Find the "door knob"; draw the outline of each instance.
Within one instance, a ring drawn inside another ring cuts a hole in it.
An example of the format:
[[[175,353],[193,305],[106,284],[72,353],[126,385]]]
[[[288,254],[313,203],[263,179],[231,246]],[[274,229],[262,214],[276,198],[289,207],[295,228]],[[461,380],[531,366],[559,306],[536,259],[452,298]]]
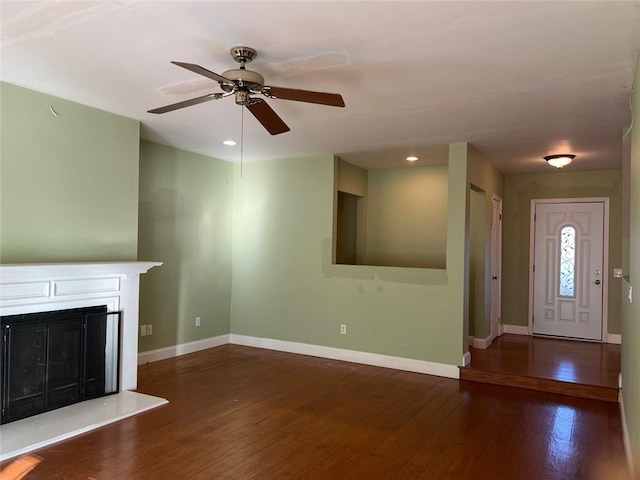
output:
[[[600,285],[601,281],[599,280],[595,280],[595,285]]]

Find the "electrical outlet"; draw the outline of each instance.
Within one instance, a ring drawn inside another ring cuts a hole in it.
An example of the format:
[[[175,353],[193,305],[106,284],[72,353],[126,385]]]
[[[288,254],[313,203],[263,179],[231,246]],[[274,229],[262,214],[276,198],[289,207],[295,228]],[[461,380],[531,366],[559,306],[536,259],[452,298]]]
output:
[[[342,335],[346,335],[347,333],[347,326],[345,324],[341,324],[340,327],[340,332]]]
[[[195,319],[195,323],[196,327],[200,327],[201,325],[201,317],[196,317]]]
[[[147,334],[148,336],[152,335],[152,325],[150,324],[148,325],[147,326]]]
[[[140,336],[145,337],[143,336],[147,336],[147,326],[145,325],[141,325],[140,328]]]

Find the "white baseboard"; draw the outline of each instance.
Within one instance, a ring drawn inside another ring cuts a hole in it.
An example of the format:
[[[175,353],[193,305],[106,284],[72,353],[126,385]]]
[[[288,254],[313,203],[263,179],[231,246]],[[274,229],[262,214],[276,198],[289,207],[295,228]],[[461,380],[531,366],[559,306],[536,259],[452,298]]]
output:
[[[507,334],[528,335],[529,335],[529,327],[527,326],[521,326],[504,324],[503,327],[503,332]]]
[[[606,338],[606,342],[612,344],[621,344],[622,342],[622,338],[621,334],[607,334]]]
[[[488,337],[484,338],[473,338],[472,342],[471,344],[473,348],[480,349],[486,349],[490,346],[492,342],[492,338],[490,334]]]
[[[459,370],[457,365],[452,365],[426,361],[337,348],[325,346],[233,334],[228,334],[206,339],[154,350],[138,353],[138,365],[162,360],[227,344],[234,344],[279,351],[363,364],[457,379],[459,378]],[[467,352],[461,360],[465,366],[470,360],[470,354]]]
[[[273,339],[231,334],[230,343],[234,344],[305,355],[382,367],[427,374],[455,379],[459,379],[459,369],[457,365],[452,365],[365,352],[294,342]]]
[[[471,353],[467,351],[467,352],[464,353],[463,358],[463,366],[468,366],[471,362]]]
[[[230,334],[225,334],[216,337],[212,337],[205,339],[158,349],[142,352],[138,354],[138,365],[162,360],[211,348],[223,345],[230,343]]]
[[[631,478],[637,478],[635,475],[635,467],[633,459],[632,451],[626,417],[623,398],[622,391],[620,391],[619,394],[620,411],[622,428],[623,440],[625,451],[626,458],[629,470],[631,474]]]
[[[502,326],[503,328],[503,333],[511,334],[524,335],[530,335],[528,326],[522,326],[510,325],[506,324]],[[605,338],[606,343],[615,344],[622,344],[622,336],[619,334],[607,334]],[[479,339],[473,339],[473,344],[474,348],[484,348],[482,347],[476,347],[475,343]]]
[[[219,336],[139,353],[138,358],[138,365],[149,363],[199,351],[231,343],[241,345],[326,358],[383,367],[428,374],[450,378],[459,378],[458,366],[426,361],[323,346],[233,334],[226,334]],[[484,339],[469,337],[470,344],[475,348],[486,349],[491,343],[491,336]],[[528,335],[528,327],[508,325],[504,325],[504,333]],[[621,335],[615,334],[607,334],[607,343],[621,344]],[[467,366],[470,362],[470,353],[466,352],[462,359],[462,365]]]

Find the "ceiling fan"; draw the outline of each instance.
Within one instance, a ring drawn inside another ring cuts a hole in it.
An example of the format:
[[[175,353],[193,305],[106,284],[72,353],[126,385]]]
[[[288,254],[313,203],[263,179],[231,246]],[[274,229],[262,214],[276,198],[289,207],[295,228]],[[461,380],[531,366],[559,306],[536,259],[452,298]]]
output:
[[[272,136],[291,130],[264,99],[250,96],[260,94],[269,98],[290,100],[331,106],[344,107],[345,103],[340,94],[318,92],[265,85],[263,76],[254,71],[246,69],[246,64],[252,61],[257,55],[256,50],[245,46],[239,46],[231,49],[230,53],[234,60],[240,63],[240,68],[226,71],[221,75],[215,73],[195,64],[171,61],[176,65],[209,78],[218,82],[224,93],[212,93],[199,97],[150,110],[147,113],[161,114],[212,100],[217,100],[231,95],[235,95],[235,103],[246,107]]]

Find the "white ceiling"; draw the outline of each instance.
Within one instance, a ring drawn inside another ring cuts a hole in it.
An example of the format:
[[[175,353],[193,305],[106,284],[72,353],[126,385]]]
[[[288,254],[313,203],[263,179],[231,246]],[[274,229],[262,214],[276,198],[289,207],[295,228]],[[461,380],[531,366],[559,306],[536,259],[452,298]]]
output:
[[[551,171],[540,157],[554,153],[575,153],[577,158],[567,171],[620,167],[622,129],[630,123],[629,99],[640,42],[640,1],[559,2],[470,2],[382,1],[352,2],[138,1],[90,2],[68,1],[20,2],[0,1],[2,34],[0,79],[142,121],[142,137],[230,161],[240,160],[240,148],[222,146],[224,139],[241,140],[241,109],[229,97],[161,115],[146,114],[146,110],[220,90],[217,83],[171,64],[171,60],[194,63],[220,74],[237,66],[228,53],[232,46],[245,45],[258,49],[258,57],[247,67],[262,73],[268,85],[342,93],[346,109],[280,100],[267,100],[292,131],[271,137],[248,111],[244,116],[244,161],[332,153],[365,166],[385,167],[404,164],[404,156],[417,151],[427,163],[448,143],[469,141],[504,173]]]

